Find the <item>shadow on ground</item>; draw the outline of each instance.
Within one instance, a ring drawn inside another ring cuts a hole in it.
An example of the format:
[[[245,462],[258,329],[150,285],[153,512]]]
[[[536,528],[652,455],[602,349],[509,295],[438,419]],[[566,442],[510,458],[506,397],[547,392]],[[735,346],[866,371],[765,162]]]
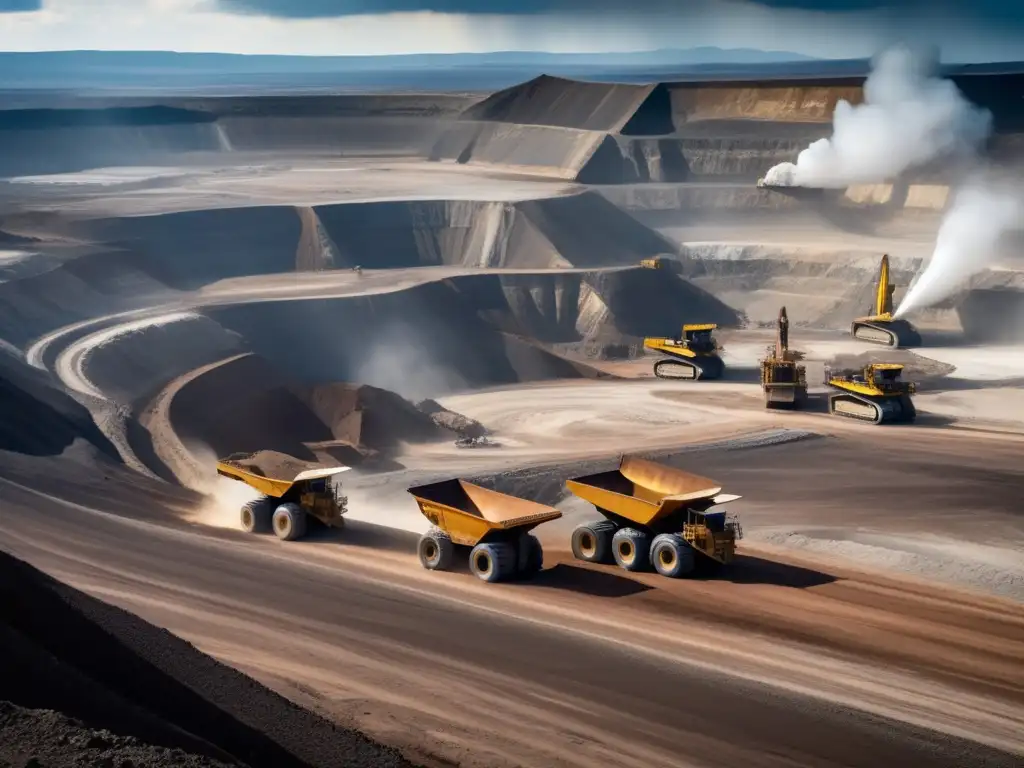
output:
[[[691,578],[704,581],[726,581],[737,584],[757,584],[802,589],[820,586],[836,582],[838,577],[817,570],[766,559],[751,555],[738,554],[734,562],[728,566],[707,567],[699,569]]]
[[[554,566],[546,569],[528,582],[524,582],[540,587],[576,592],[593,596],[610,598],[625,597],[649,591],[653,588],[612,571],[603,571],[580,567],[564,563],[559,563]]]

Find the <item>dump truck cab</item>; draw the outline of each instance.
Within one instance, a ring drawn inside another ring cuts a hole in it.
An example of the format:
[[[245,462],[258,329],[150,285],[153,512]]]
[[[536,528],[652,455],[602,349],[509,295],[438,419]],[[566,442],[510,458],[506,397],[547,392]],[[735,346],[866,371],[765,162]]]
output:
[[[251,454],[235,454],[217,462],[217,474],[247,484],[258,492],[260,497],[243,505],[239,511],[242,530],[258,533],[272,531],[280,538],[286,540],[298,539],[306,534],[310,517],[328,527],[340,528],[344,526],[344,516],[347,511],[347,498],[343,493],[340,475],[351,468],[343,466],[307,469],[297,473],[290,479],[276,478],[254,462]]]
[[[654,373],[659,378],[695,380],[700,379],[715,379],[721,376],[724,366],[720,356],[721,348],[714,336],[714,332],[717,328],[717,324],[684,324],[679,337],[648,337],[644,339],[644,348],[666,355],[665,359],[660,360],[654,364]]]
[[[725,510],[700,510],[688,509],[682,533],[684,539],[695,549],[711,559],[721,563],[730,563],[734,558],[737,539],[742,536],[741,528],[738,519],[730,518]]]

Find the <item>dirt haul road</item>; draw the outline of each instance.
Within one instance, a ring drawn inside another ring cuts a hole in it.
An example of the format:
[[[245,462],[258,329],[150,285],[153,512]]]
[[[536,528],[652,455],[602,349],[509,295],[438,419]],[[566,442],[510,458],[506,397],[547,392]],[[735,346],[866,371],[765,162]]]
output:
[[[197,499],[120,469],[97,473],[77,446],[64,458],[49,460],[4,457],[4,548],[68,582],[170,630],[287,694],[421,757],[475,766],[864,765],[1015,765],[1024,751],[1024,613],[1019,604],[826,567],[802,568],[750,548],[733,575],[713,580],[670,582],[652,575],[629,577],[610,568],[581,568],[546,534],[547,569],[534,585],[485,585],[465,573],[426,574],[414,559],[414,535],[355,523],[336,539],[290,543],[180,521]],[[770,470],[766,461],[760,484],[773,499],[792,485],[792,475]],[[744,466],[758,473],[758,448],[742,453]],[[54,472],[62,478],[59,499],[45,494]]]

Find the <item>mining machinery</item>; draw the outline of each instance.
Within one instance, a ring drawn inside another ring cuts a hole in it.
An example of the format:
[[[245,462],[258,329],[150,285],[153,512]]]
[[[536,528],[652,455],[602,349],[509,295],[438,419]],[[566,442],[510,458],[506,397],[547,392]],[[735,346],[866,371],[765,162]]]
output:
[[[867,365],[860,374],[836,374],[826,367],[825,384],[837,391],[829,395],[829,412],[834,415],[855,419],[875,424],[895,422],[912,422],[916,417],[916,410],[911,399],[916,390],[915,384],[900,379],[905,366],[889,363],[876,363]]]
[[[892,347],[908,347],[919,346],[921,342],[920,334],[907,320],[893,319],[893,294],[895,287],[890,281],[890,268],[888,255],[882,255],[879,277],[876,289],[875,300],[871,315],[855,319],[850,330],[854,338],[872,343],[886,345]]]
[[[252,533],[274,532],[282,540],[289,541],[304,537],[310,517],[328,527],[343,528],[345,523],[344,515],[347,511],[347,497],[343,495],[337,476],[351,468],[342,466],[307,470],[299,473],[292,479],[280,479],[267,476],[257,467],[248,462],[249,454],[237,454],[216,462],[218,474],[247,484],[260,494],[259,498],[243,504],[240,510],[240,521],[242,530]]]
[[[761,360],[760,367],[761,385],[764,393],[766,408],[798,408],[803,406],[807,399],[807,387],[805,366],[796,364],[800,354],[789,349],[788,342],[789,323],[786,308],[782,306],[777,322],[777,337],[775,343],[767,348],[766,357]]]
[[[562,517],[558,509],[491,490],[461,479],[449,479],[407,489],[432,527],[419,539],[418,552],[421,563],[426,570],[449,570],[453,565],[457,549],[468,550],[470,571],[483,581],[494,582],[530,577],[542,570],[543,550],[539,540],[529,532],[539,524]]]
[[[724,364],[720,356],[721,349],[713,335],[713,331],[717,328],[717,324],[691,324],[682,326],[682,334],[680,338],[649,337],[644,339],[644,347],[667,356],[654,364],[654,373],[659,378],[683,380],[712,379],[720,378],[724,369]]]
[[[618,469],[572,478],[565,485],[576,496],[594,505],[603,519],[578,525],[571,537],[571,549],[576,559],[593,563],[615,563],[629,571],[654,570],[663,576],[678,578],[692,574],[699,564],[729,564],[734,560],[737,540],[743,536],[738,519],[717,507],[742,497],[731,494],[721,494],[722,488],[713,480],[672,467],[634,457],[622,457]]]

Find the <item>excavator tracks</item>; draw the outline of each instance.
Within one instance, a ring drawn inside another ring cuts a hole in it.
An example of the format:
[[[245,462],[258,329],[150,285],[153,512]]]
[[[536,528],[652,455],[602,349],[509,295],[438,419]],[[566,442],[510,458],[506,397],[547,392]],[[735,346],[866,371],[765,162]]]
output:
[[[882,398],[871,398],[850,393],[840,393],[829,396],[829,410],[831,414],[875,424],[889,423],[912,422],[916,417],[916,410],[908,396]]]
[[[852,334],[856,339],[867,342],[896,348],[918,346],[921,340],[919,334],[908,324],[902,322],[886,323],[869,323],[855,322],[852,327]]]
[[[677,380],[717,379],[721,376],[723,365],[720,359],[716,357],[701,358],[699,363],[681,359],[664,359],[655,363],[654,368],[655,376],[662,379]]]

